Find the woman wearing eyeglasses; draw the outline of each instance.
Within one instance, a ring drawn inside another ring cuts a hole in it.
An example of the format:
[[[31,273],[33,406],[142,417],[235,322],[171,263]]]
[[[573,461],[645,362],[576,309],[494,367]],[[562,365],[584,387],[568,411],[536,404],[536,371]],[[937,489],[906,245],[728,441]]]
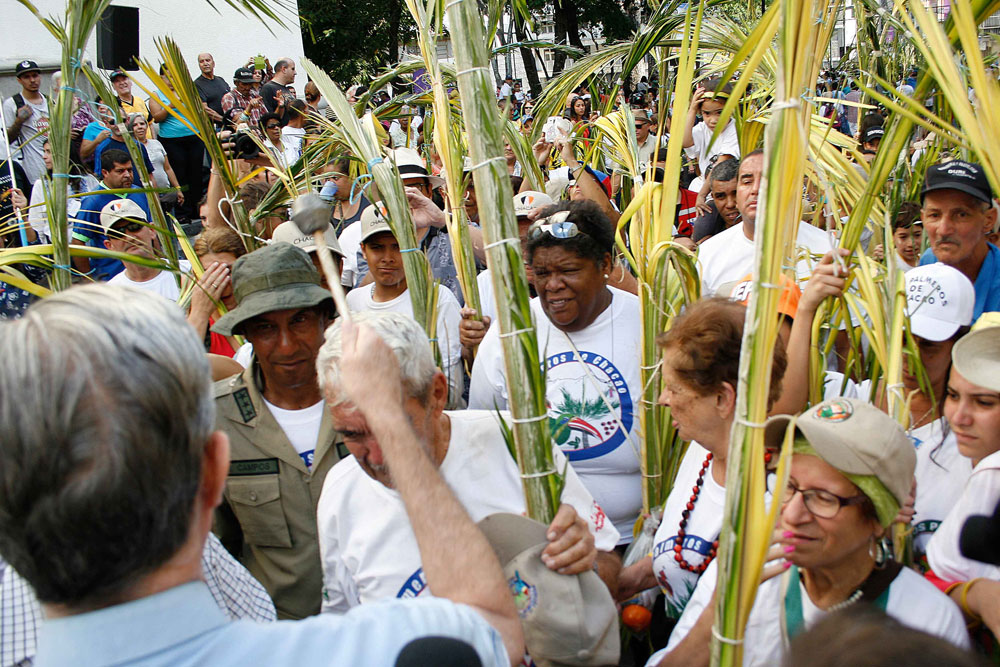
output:
[[[555,439],[598,504],[594,511],[611,519],[625,543],[631,541],[632,527],[642,503],[636,428],[638,422],[640,337],[639,306],[636,296],[609,286],[614,240],[611,223],[594,203],[574,200],[545,209],[527,233],[526,258],[538,296],[532,302],[540,355],[544,360],[550,421]],[[481,343],[471,378],[469,408],[504,409],[508,406],[499,327],[491,327]]]
[[[839,398],[816,405],[795,419],[796,437],[787,483],[782,484],[775,474],[769,478],[774,500],[781,503],[776,542],[768,557],[773,563],[767,566],[742,640],[724,636],[720,641],[742,641],[745,665],[780,665],[787,643],[823,618],[828,613],[862,604],[874,605],[905,625],[933,634],[964,648],[970,645],[964,622],[955,605],[916,572],[890,560],[880,541],[910,491],[916,459],[911,441],[894,420],[874,406],[855,399]],[[665,650],[650,658],[649,665],[680,665],[707,664],[715,617],[715,589],[717,568],[714,562],[704,573]],[[791,417],[782,415],[769,420],[767,435],[770,446],[779,446]]]

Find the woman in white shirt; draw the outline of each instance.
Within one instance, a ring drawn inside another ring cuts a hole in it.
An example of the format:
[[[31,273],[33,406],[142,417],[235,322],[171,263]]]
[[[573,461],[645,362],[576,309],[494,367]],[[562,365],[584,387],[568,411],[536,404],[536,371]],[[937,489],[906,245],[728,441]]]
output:
[[[898,423],[876,407],[857,399],[839,398],[813,406],[797,418],[786,416],[770,419],[767,433],[770,446],[779,445],[789,420],[794,420],[797,433],[787,483],[771,475],[768,481],[775,498],[781,505],[777,544],[771,550],[770,559],[784,558],[784,562],[767,567],[742,638],[725,638],[743,645],[743,665],[779,665],[789,642],[830,613],[862,602],[878,607],[903,624],[943,638],[964,649],[970,643],[960,611],[939,591],[914,571],[892,561],[881,541],[910,491],[916,460],[914,448]],[[707,664],[715,617],[716,568],[714,563],[700,581],[666,648],[650,658],[649,665]]]
[[[658,402],[670,408],[670,415],[682,439],[691,441],[663,510],[662,520],[656,532],[652,554],[622,570],[619,581],[619,600],[627,600],[639,592],[658,586],[664,592],[667,618],[679,619],[701,575],[716,556],[725,500],[725,475],[730,433],[735,413],[740,351],[746,310],[742,304],[723,298],[713,298],[690,305],[658,341],[663,353],[662,373],[664,390]],[[779,343],[775,348],[770,391],[772,405],[778,397],[785,368],[784,347]]]
[[[947,590],[971,622],[982,622],[994,635],[993,644],[1000,635],[1000,567],[972,560],[961,552],[959,542],[963,526],[969,517],[975,515],[992,515],[1000,501],[1000,327],[989,327],[974,331],[957,342],[952,351],[953,364],[948,384],[944,408],[945,415],[955,435],[959,452],[971,461],[973,469],[963,493],[928,543],[927,558],[934,575],[950,584]]]
[[[584,484],[622,536],[623,543],[631,541],[632,527],[641,507],[641,482],[636,431],[641,387],[639,378],[640,328],[638,299],[634,295],[609,287],[614,241],[611,223],[598,206],[588,201],[573,201],[546,208],[527,232],[527,255],[538,296],[530,302],[537,335],[539,359],[544,364],[547,400],[554,438]],[[468,404],[473,409],[505,409],[509,406],[499,327],[493,325],[483,338],[473,369]]]
[[[150,137],[148,122],[140,113],[130,114],[127,123],[128,130],[133,134],[136,141],[145,147],[154,169],[151,176],[156,188],[180,188],[179,182],[170,163],[165,149],[159,141]],[[160,195],[161,202],[166,205],[183,204],[184,194],[179,190],[174,193],[165,193]]]
[[[29,224],[38,236],[41,243],[51,243],[51,236],[46,207],[46,188],[51,186],[44,183],[45,178],[40,178],[35,181],[31,190],[29,205],[27,211]],[[88,192],[97,188],[97,181],[92,176],[73,173],[68,180],[69,190],[66,202],[67,214],[67,237],[71,235],[75,217],[80,210],[82,198],[74,195]],[[50,180],[53,166],[50,143],[47,138],[43,145],[43,152],[42,156],[46,171],[46,177]],[[76,172],[76,168],[71,165],[71,172]]]

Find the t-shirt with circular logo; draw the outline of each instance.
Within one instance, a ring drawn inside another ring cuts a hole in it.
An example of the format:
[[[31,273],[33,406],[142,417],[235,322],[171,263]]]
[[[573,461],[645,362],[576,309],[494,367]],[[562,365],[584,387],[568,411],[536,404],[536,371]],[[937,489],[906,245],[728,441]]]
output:
[[[532,299],[531,306],[535,321],[540,357],[544,359],[549,417],[554,439],[594,498],[607,513],[622,537],[622,543],[631,542],[632,527],[641,506],[641,476],[639,471],[638,410],[641,393],[639,366],[641,343],[638,298],[634,295],[611,287],[612,303],[583,331],[566,333],[555,327],[543,312],[538,298]],[[508,409],[508,402],[499,326],[491,326],[479,348],[471,379],[469,405],[473,409]]]

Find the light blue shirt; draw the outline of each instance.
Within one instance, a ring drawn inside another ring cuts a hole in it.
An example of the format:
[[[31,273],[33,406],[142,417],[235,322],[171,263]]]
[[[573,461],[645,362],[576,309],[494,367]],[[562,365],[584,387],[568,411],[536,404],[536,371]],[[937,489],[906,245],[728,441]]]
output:
[[[474,647],[485,666],[510,664],[499,634],[477,613],[469,607],[441,599],[387,601],[356,607],[343,616],[322,615],[300,620],[264,624],[247,621],[229,622],[219,609],[203,582],[192,582],[138,600],[79,615],[47,620],[42,627],[35,665],[39,667],[71,665],[75,667],[106,665],[180,666],[189,665],[293,665],[303,667],[314,665],[393,665],[403,647],[417,637],[442,636],[463,640]]]
[[[975,297],[975,304],[973,318],[973,323],[985,312],[1000,311],[1000,250],[992,244],[987,244],[988,252],[981,267],[974,283]],[[931,249],[927,249],[918,262],[921,266],[938,262]]]

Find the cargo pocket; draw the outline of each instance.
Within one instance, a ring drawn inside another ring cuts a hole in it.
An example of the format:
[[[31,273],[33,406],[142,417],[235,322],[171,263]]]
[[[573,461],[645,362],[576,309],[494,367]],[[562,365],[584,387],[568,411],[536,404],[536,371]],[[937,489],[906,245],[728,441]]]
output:
[[[263,547],[291,547],[290,535],[281,502],[279,480],[277,474],[249,479],[230,478],[227,483],[227,492],[231,507],[242,528],[244,540],[247,544]]]

